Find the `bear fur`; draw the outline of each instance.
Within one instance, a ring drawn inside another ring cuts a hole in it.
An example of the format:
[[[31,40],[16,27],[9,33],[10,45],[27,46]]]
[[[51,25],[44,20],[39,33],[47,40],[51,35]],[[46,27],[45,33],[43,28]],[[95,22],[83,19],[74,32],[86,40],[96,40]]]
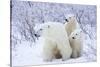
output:
[[[70,33],[71,35],[71,31],[72,32],[75,30],[80,28],[80,27],[76,19],[76,17],[71,15],[72,16],[70,16],[67,18],[66,19],[65,28],[69,37]]]
[[[79,29],[75,30],[74,30],[69,37],[69,41],[72,49],[72,53],[71,57],[73,58],[77,58],[81,56],[82,50],[82,40],[83,42],[82,37],[83,39],[82,35],[82,31]]]
[[[55,58],[62,58],[63,61],[69,59],[72,53],[72,49],[69,43],[68,37],[67,33],[63,24],[56,22],[49,22],[41,24],[41,27],[40,25],[37,31],[38,35],[39,34],[39,32],[42,37],[43,39],[44,37],[43,48],[43,60],[46,61],[51,61]]]

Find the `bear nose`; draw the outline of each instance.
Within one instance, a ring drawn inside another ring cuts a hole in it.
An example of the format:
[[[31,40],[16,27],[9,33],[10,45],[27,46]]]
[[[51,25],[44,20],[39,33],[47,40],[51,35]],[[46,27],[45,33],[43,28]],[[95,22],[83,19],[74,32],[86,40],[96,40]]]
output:
[[[66,19],[64,20],[68,22],[68,19]]]
[[[37,37],[39,36],[37,34],[33,34]]]
[[[37,34],[33,34],[36,36],[37,38]]]
[[[34,34],[35,37],[40,37],[40,35],[38,34]]]
[[[72,37],[72,39],[75,39],[75,37]]]

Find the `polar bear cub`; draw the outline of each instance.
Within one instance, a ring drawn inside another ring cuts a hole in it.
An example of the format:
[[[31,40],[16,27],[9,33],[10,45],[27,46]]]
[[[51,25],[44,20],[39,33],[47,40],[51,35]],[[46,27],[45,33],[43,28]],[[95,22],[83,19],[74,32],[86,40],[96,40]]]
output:
[[[66,19],[65,28],[68,34],[68,37],[71,33],[72,32],[75,30],[80,28],[80,27],[77,21],[75,16],[74,15],[70,15],[65,19],[65,21]]]
[[[40,34],[44,39],[43,50],[43,60],[46,61],[52,61],[55,57],[56,59],[57,55],[62,57],[62,59],[63,61],[69,59],[72,53],[72,49],[69,43],[69,42],[68,38],[67,33],[63,24],[56,22],[46,22],[48,23],[41,24],[38,29],[37,32],[39,36],[39,32]]]
[[[69,37],[70,44],[72,48],[72,53],[71,57],[74,58],[80,57],[82,52],[82,44],[83,38],[82,31],[79,29],[75,30],[74,30]]]

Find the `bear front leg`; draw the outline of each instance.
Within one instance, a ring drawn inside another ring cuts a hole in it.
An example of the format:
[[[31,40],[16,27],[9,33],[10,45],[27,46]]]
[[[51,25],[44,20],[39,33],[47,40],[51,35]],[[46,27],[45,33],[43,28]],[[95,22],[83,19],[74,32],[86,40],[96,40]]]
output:
[[[52,51],[48,48],[49,49],[44,49],[43,54],[43,60],[46,61],[52,61],[53,57],[53,55]]]
[[[67,52],[62,50],[61,53],[62,57],[62,61],[68,60],[70,58],[71,54],[71,52]]]
[[[79,51],[73,50],[72,53],[71,58],[77,58],[79,53],[77,52]]]
[[[44,61],[52,61],[54,57],[53,50],[55,48],[55,44],[51,41],[52,40],[46,39],[44,44],[43,51],[43,57]]]
[[[81,55],[81,50],[77,52],[78,54],[77,58],[78,56],[79,58],[82,54]]]

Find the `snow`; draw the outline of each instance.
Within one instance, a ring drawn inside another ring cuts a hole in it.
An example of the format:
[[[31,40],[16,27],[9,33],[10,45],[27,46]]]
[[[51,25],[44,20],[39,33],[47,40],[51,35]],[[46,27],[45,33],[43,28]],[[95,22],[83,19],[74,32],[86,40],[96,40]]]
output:
[[[49,2],[44,3],[40,2],[22,1],[12,0],[12,23],[11,21],[12,27],[11,35],[12,45],[12,66],[22,66],[33,65],[50,64],[54,64],[71,63],[92,62],[96,61],[97,56],[96,55],[97,46],[96,43],[96,6],[92,5],[83,5],[67,4],[57,3],[59,4],[53,3],[47,3]],[[38,39],[34,36],[34,26],[37,26],[42,23],[50,21],[51,22],[58,22],[65,23],[64,19],[69,16],[72,16],[70,15],[75,15],[78,19],[79,24],[81,25],[82,29],[84,29],[84,36],[83,49],[82,56],[78,58],[74,59],[70,58],[69,60],[63,61],[60,59],[55,59],[51,62],[44,62],[42,56],[42,51],[43,43],[42,45],[43,40],[42,38]]]

